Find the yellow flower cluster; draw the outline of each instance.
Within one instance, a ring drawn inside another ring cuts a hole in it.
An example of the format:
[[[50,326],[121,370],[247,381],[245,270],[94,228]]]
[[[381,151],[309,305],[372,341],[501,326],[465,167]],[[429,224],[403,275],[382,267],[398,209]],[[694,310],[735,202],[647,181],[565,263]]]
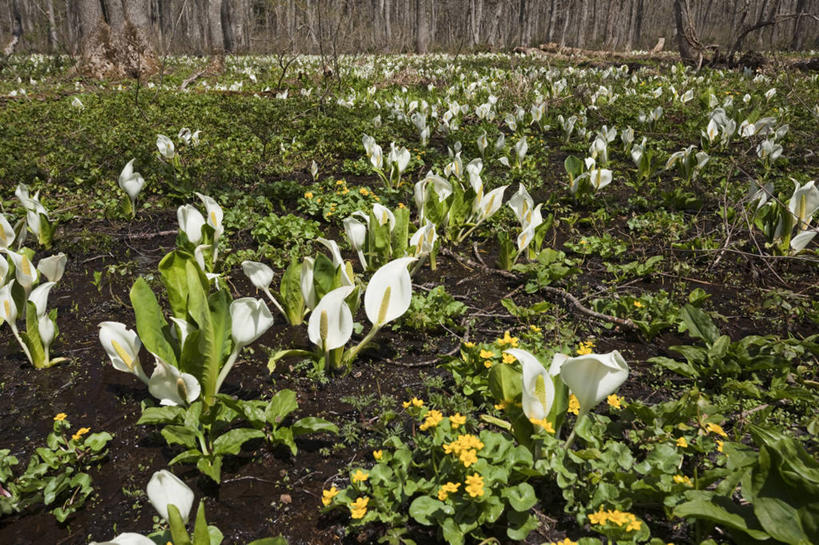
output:
[[[402,403],[404,408],[409,408],[410,406],[418,408],[422,407],[424,405],[424,401],[415,397],[413,397],[410,401],[406,401]]]
[[[500,347],[507,346],[513,348],[517,348],[519,341],[518,337],[511,337],[508,330],[504,332],[504,337],[496,339],[496,344]]]
[[[549,433],[555,433],[555,430],[552,424],[546,419],[537,419],[531,418],[530,421],[533,424],[540,427]]]
[[[634,307],[639,308],[643,308],[644,306],[645,305],[641,302],[637,300],[636,299],[633,303]]]
[[[455,493],[459,488],[461,483],[446,482],[439,490],[437,496],[440,501],[445,501],[450,493]]]
[[[66,419],[67,418],[67,414],[65,413],[59,413],[52,419],[55,421],[62,421]]]
[[[550,542],[549,545],[578,545],[578,542],[572,541],[567,537],[562,540],[557,542]]]
[[[473,498],[483,496],[484,492],[484,483],[483,478],[479,473],[475,473],[467,477],[465,482],[467,486],[465,488],[466,492]]]
[[[707,423],[705,428],[707,432],[714,433],[723,437],[727,437],[727,434],[720,425],[711,423]]]
[[[531,325],[530,326],[530,330],[535,333],[539,333],[543,330],[540,327],[533,324]]]
[[[721,453],[723,452],[723,449],[724,443],[722,440],[718,440],[716,441],[717,445],[717,451]]]
[[[465,434],[459,436],[456,440],[450,443],[446,443],[442,446],[446,454],[453,454],[458,457],[465,467],[469,467],[473,464],[477,462],[477,451],[482,449],[484,445],[477,436],[469,434]]]
[[[516,360],[515,356],[511,354],[505,352],[504,354],[503,352],[502,360],[504,364],[510,364],[515,362]]]
[[[676,446],[677,446],[681,448],[686,448],[689,446],[687,441],[685,437],[679,437],[676,442]]]
[[[569,399],[567,412],[577,415],[579,414],[580,405],[578,398],[574,394],[570,394]]]
[[[330,505],[333,499],[340,491],[334,486],[332,486],[331,489],[322,491],[322,503],[325,507]]]
[[[353,483],[362,482],[366,481],[369,477],[368,473],[365,472],[359,469],[357,469],[353,474],[351,478],[351,479]]]
[[[452,429],[456,429],[462,425],[464,425],[466,421],[466,417],[458,413],[453,414],[455,415],[450,416],[450,424]]]
[[[305,192],[304,197],[309,200],[313,198],[314,194],[313,193],[308,191],[309,192]]]
[[[622,407],[623,398],[618,396],[617,394],[612,394],[607,397],[607,402],[610,407],[617,409],[621,409]]]
[[[469,349],[474,348],[476,343],[467,341],[463,343],[463,347]]]
[[[673,482],[677,484],[685,484],[686,486],[693,487],[693,483],[689,477],[687,476],[679,475],[675,475],[673,478]]]
[[[419,427],[420,431],[425,431],[430,428],[437,426],[443,419],[443,415],[440,411],[432,409],[428,412],[423,423]]]
[[[489,350],[481,349],[479,355],[481,358],[488,359],[495,357],[495,353]]]
[[[587,341],[579,343],[576,351],[577,355],[587,355],[592,353],[595,346],[594,342],[591,340],[587,340]]]
[[[78,440],[84,435],[90,432],[90,428],[86,427],[80,427],[82,428],[78,429],[76,433],[72,435],[72,440],[76,441]]]
[[[612,523],[620,527],[626,526],[625,530],[628,532],[635,531],[640,531],[642,523],[632,513],[624,512],[617,510],[604,510],[601,508],[598,512],[589,514],[588,517],[590,524],[603,526],[608,523]]]
[[[351,517],[354,519],[360,519],[364,517],[367,511],[367,506],[369,501],[369,497],[359,497],[350,505]]]
[[[376,450],[372,452],[373,457],[376,461],[380,461],[382,459],[383,455],[383,451],[381,450]]]

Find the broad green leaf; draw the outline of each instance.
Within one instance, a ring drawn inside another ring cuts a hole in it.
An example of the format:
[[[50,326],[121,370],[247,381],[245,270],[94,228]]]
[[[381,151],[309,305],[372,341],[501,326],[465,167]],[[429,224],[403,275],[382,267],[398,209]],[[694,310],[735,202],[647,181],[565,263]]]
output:
[[[489,375],[489,386],[493,396],[499,401],[514,402],[521,394],[521,374],[511,366],[507,365],[496,365],[491,368]]]
[[[429,526],[435,523],[434,515],[439,512],[446,514],[452,514],[455,510],[446,504],[429,496],[423,495],[416,498],[411,504],[409,510],[409,514],[414,520],[423,525]]]
[[[283,275],[280,287],[281,300],[287,315],[288,322],[292,325],[300,325],[303,321],[305,306],[303,295],[301,289],[301,263],[294,257]]]
[[[193,533],[193,545],[210,545],[210,536],[208,531],[208,527],[205,515],[204,501],[200,500],[195,521]]]
[[[165,256],[160,262],[158,267],[168,298],[169,303],[174,317],[185,320],[187,319],[188,294],[189,288],[186,267],[187,264],[194,259],[189,253],[178,250],[174,250]]]
[[[170,340],[169,330],[161,309],[153,292],[144,278],[140,277],[134,283],[130,292],[130,298],[135,314],[137,331],[140,339],[146,349],[170,365],[177,366],[177,358]]]
[[[172,504],[168,504],[168,521],[174,545],[192,545],[191,541],[186,529],[185,524],[177,507]]]
[[[162,429],[161,433],[169,444],[179,444],[189,448],[195,448],[197,445],[197,433],[195,429],[177,425],[167,425]]]
[[[209,477],[218,484],[221,479],[221,472],[222,456],[216,456],[212,458],[203,457],[198,460],[196,465],[198,470]]]
[[[503,489],[501,495],[508,500],[510,506],[515,510],[521,512],[528,512],[529,509],[534,506],[537,501],[534,489],[530,484],[523,482],[513,487],[508,487]]]
[[[703,340],[709,346],[713,344],[720,335],[719,331],[708,314],[690,304],[686,304],[680,311],[680,318],[685,324],[690,336]]]
[[[295,422],[291,428],[294,436],[295,437],[309,433],[319,433],[321,432],[338,434],[338,427],[334,424],[324,419],[316,417],[306,417]]]
[[[248,545],[288,545],[287,541],[283,537],[279,536],[278,537],[262,538],[264,539],[255,540],[252,542],[248,543]]]
[[[238,428],[229,431],[219,436],[213,443],[213,452],[218,455],[226,455],[228,454],[235,455],[239,453],[243,444],[249,440],[264,437],[264,431],[249,428]]]
[[[161,407],[149,407],[145,408],[137,424],[144,425],[153,425],[166,424],[176,422],[183,418],[185,413],[185,409],[177,406],[165,406]]]
[[[750,505],[740,506],[733,503],[729,498],[702,491],[690,491],[685,494],[688,500],[674,508],[673,512],[674,516],[685,518],[693,518],[707,520],[728,529],[741,531],[758,540],[763,540],[771,538],[768,534],[760,528]]]
[[[298,409],[298,405],[296,393],[290,389],[285,389],[278,392],[270,401],[265,412],[265,420],[269,423],[275,426],[280,425],[285,418],[292,412]]]

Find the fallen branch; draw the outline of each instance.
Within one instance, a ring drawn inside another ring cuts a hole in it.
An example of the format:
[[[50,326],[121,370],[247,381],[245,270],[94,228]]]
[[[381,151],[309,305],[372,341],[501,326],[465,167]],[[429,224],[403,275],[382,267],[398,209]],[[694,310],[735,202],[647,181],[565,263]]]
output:
[[[543,286],[540,289],[548,293],[559,296],[572,304],[577,310],[586,315],[601,321],[612,323],[633,331],[638,331],[637,327],[630,319],[617,317],[597,312],[592,309],[585,306],[574,296],[565,290],[548,286]],[[480,269],[489,273],[498,275],[508,279],[519,280],[518,276],[511,272],[493,268],[483,265],[467,257],[463,257],[446,248],[442,248],[441,253],[453,258],[463,266],[473,269]]]

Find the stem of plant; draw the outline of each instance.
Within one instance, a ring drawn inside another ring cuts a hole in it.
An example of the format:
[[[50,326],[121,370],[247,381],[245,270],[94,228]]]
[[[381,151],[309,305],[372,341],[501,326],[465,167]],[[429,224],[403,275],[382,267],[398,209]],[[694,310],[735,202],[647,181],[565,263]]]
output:
[[[375,335],[380,329],[380,326],[374,324],[372,328],[368,333],[362,340],[361,342],[350,350],[344,358],[345,363],[350,367],[358,354],[372,339]]]
[[[238,357],[239,353],[243,347],[243,345],[239,345],[237,344],[234,348],[229,357],[227,361],[220,371],[218,376],[214,393],[218,393],[225,379],[235,362]]]
[[[9,324],[15,337],[20,345],[26,356],[30,362],[30,363],[34,364],[31,354],[28,348],[20,336],[15,323],[9,322]]]

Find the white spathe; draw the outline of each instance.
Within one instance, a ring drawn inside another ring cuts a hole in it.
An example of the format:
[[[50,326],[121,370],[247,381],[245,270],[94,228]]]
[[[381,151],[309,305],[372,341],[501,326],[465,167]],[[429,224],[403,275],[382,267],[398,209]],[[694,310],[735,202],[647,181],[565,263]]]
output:
[[[274,321],[271,313],[264,300],[248,297],[233,300],[230,306],[232,337],[237,346],[245,346],[252,343],[272,326]]]
[[[114,368],[119,371],[135,374],[141,380],[147,384],[149,379],[142,368],[139,358],[139,353],[141,346],[141,341],[135,332],[119,322],[107,321],[99,324],[99,340],[110,359]]]
[[[615,392],[626,379],[629,373],[628,365],[617,350],[604,354],[591,354],[569,358],[563,362],[560,368],[560,375],[563,381],[577,398],[579,402],[581,412],[588,412],[609,395]]]
[[[241,263],[242,269],[244,273],[255,287],[263,291],[267,291],[274,278],[274,270],[264,263],[246,260]]]
[[[153,474],[146,488],[147,494],[150,502],[157,512],[164,520],[168,520],[168,505],[174,505],[178,509],[183,521],[187,524],[194,499],[194,493],[187,485],[172,473],[166,470],[161,470]]]
[[[320,300],[311,313],[308,323],[308,336],[311,342],[326,351],[332,350],[344,346],[353,334],[353,319],[351,311],[345,300],[353,290],[353,286],[342,286],[329,292]]]
[[[64,273],[67,262],[67,257],[63,252],[41,259],[38,263],[37,268],[50,282],[59,282]]]
[[[180,230],[184,233],[190,242],[194,245],[198,245],[202,240],[202,228],[206,222],[200,211],[193,205],[187,204],[180,206],[177,210],[177,217]]]
[[[551,377],[539,360],[529,352],[521,349],[509,349],[504,352],[513,355],[522,365],[522,406],[524,413],[529,419],[540,420],[546,418],[550,411],[555,398],[555,388]]]
[[[402,257],[394,260],[384,265],[375,272],[370,280],[365,293],[364,299],[365,311],[368,318],[373,325],[380,327],[404,314],[408,309],[411,301],[412,291],[411,278],[407,266],[417,258],[411,257]]]
[[[201,391],[201,386],[195,377],[187,373],[183,373],[177,368],[167,363],[155,356],[156,364],[151,377],[148,382],[148,388],[151,395],[160,400],[160,404],[173,406],[190,404],[198,398]]]

